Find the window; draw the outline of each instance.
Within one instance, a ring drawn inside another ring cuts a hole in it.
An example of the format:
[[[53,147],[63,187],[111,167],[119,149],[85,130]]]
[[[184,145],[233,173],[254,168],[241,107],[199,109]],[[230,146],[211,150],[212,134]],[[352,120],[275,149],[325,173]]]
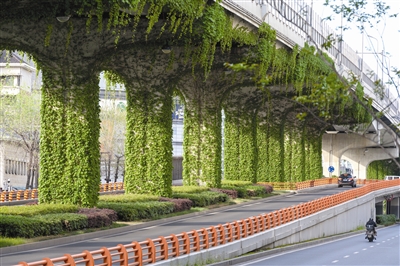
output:
[[[19,86],[20,84],[20,80],[19,76],[0,76],[0,84],[3,86]]]

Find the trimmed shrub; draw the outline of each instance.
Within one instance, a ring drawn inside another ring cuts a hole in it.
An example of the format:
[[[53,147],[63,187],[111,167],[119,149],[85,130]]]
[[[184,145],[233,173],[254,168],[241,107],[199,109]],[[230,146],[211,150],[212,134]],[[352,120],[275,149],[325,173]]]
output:
[[[238,192],[236,190],[232,189],[222,189],[214,188],[210,190],[212,191],[222,193],[223,193],[229,196],[230,198],[235,199],[238,197]]]
[[[79,209],[78,214],[81,214],[86,216],[88,220],[88,227],[91,228],[99,228],[112,225],[113,223],[114,222],[118,220],[118,216],[115,210],[108,209],[88,208],[83,208]]]
[[[267,194],[269,194],[273,192],[273,187],[271,185],[267,184],[255,184],[258,186],[263,186],[265,189]]]
[[[221,185],[222,183],[222,186],[239,187],[243,187],[247,186],[252,185],[254,184],[250,181],[231,180],[222,180]]]
[[[386,226],[391,225],[395,223],[396,223],[396,216],[393,214],[386,215],[384,214],[382,215],[376,215],[376,223],[379,224]]]
[[[0,215],[0,233],[2,237],[19,237],[30,238],[42,235],[39,231],[42,229],[42,222],[40,219],[30,218],[22,216],[16,215]]]
[[[158,201],[159,197],[159,196],[144,194],[116,194],[114,195],[103,195],[99,197],[99,201],[116,202],[126,203],[141,202]]]
[[[173,193],[200,193],[211,190],[207,187],[197,186],[173,186],[172,189]]]
[[[57,214],[49,214],[30,217],[15,215],[0,215],[0,234],[4,237],[18,237],[31,238],[40,236],[55,235],[62,233],[64,231],[73,231],[83,229],[87,227],[87,218],[86,216],[74,213],[59,213]]]
[[[38,205],[29,205],[7,206],[1,206],[0,209],[0,214],[7,215],[33,216],[37,215],[41,215],[55,213],[75,213],[78,211],[79,207],[75,205],[69,204],[42,204]]]
[[[88,227],[91,228],[98,228],[112,225],[113,223],[114,222],[118,220],[118,216],[116,211],[109,209],[87,208],[83,208],[79,209],[78,213],[86,216],[88,220]]]
[[[228,190],[232,190],[236,191],[238,199],[239,198],[248,198],[247,188],[245,187],[241,187],[229,186],[225,185],[221,187],[221,189]]]
[[[246,186],[247,196],[250,197],[261,197],[266,195],[267,193],[266,188],[263,186],[256,185]]]
[[[101,208],[111,209],[116,211],[118,216],[118,220],[125,221],[133,221],[145,219],[155,219],[162,215],[168,214],[173,212],[174,208],[174,204],[171,202],[161,202],[157,201],[145,202],[121,203],[107,202],[103,201],[98,203],[98,207]]]
[[[193,207],[203,207],[228,201],[229,198],[228,195],[219,192],[209,191],[205,191],[201,193],[192,194],[188,193],[174,193],[171,198],[183,198],[190,199],[193,203]]]
[[[170,202],[174,203],[174,212],[179,212],[183,211],[190,210],[193,205],[193,202],[189,199],[174,199],[161,197],[159,200],[163,202]]]

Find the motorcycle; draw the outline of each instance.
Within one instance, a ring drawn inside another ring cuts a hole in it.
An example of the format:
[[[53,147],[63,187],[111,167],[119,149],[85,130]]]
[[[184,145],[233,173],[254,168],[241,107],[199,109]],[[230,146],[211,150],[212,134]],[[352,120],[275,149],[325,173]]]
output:
[[[376,239],[374,233],[374,226],[372,225],[367,225],[366,228],[366,237],[364,238],[368,239],[369,242],[373,242],[374,239]]]

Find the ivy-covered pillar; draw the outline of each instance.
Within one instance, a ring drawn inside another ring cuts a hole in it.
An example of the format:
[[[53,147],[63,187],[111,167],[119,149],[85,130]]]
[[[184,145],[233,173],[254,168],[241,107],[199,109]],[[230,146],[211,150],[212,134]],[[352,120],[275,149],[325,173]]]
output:
[[[137,43],[120,49],[107,63],[107,69],[110,76],[125,85],[127,98],[127,118],[125,141],[125,172],[124,179],[125,193],[132,194],[150,194],[168,197],[172,195],[172,171],[173,167],[172,158],[172,113],[173,91],[184,70],[177,62],[172,51],[170,55],[162,53],[160,44],[147,43]]]
[[[304,124],[295,117],[295,113],[291,113],[286,117],[284,142],[285,150],[285,182],[297,182],[301,181],[305,179],[305,145]]]
[[[238,171],[238,167],[240,159],[240,144],[239,140],[240,136],[239,117],[237,114],[235,117],[234,113],[229,111],[225,107],[224,134],[224,179],[229,180],[240,180],[240,171]]]
[[[320,178],[323,176],[322,159],[322,132],[313,125],[311,126],[309,125],[304,128],[305,144],[305,173],[304,180],[312,180]]]
[[[98,200],[98,195],[100,180],[100,160],[99,137],[100,126],[99,113],[99,76],[93,73],[86,76],[81,76],[70,74],[62,74],[48,68],[43,68],[43,77],[41,117],[40,164],[39,191],[39,203],[70,203],[90,207],[95,206]]]
[[[257,181],[260,182],[271,182],[270,178],[272,177],[269,173],[269,156],[268,152],[269,138],[268,139],[269,133],[269,128],[267,123],[263,121],[262,123],[261,121],[257,123],[257,159],[258,157],[257,164]]]
[[[269,168],[270,182],[285,182],[284,169],[284,161],[285,157],[284,152],[285,152],[284,141],[284,128],[285,122],[284,120],[280,121],[271,117],[269,121],[269,128],[268,151],[268,162]]]
[[[223,71],[211,71],[206,80],[202,74],[196,74],[196,78],[191,75],[186,77],[181,84],[180,89],[185,101],[184,126],[183,157],[183,184],[214,187],[220,187],[221,183],[222,167],[222,136],[221,127],[222,123],[221,106],[224,95],[226,93],[229,83]]]
[[[231,106],[227,106],[225,109],[224,152],[224,178],[228,180],[235,180],[250,181],[256,184],[257,180],[257,119],[255,106],[251,104],[248,106],[244,106],[238,110],[238,105],[234,104],[230,101]]]
[[[127,126],[125,148],[126,157],[125,162],[125,172],[124,183],[126,193],[150,194],[164,196],[170,196],[172,192],[172,119],[171,111],[172,109],[172,89],[163,86],[147,87],[144,88],[132,87],[127,84]]]
[[[222,120],[221,115],[221,105],[217,102],[209,102],[213,100],[209,98],[207,105],[202,101],[192,101],[188,99],[185,102],[184,127],[184,137],[183,146],[184,150],[183,161],[183,179],[184,185],[194,185],[214,187],[220,187],[221,181],[221,157],[222,147],[221,124]]]

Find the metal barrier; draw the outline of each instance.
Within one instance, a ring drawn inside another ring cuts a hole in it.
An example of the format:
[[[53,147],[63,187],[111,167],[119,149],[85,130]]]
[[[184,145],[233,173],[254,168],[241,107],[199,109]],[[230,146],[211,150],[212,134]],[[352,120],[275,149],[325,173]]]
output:
[[[0,202],[7,202],[23,200],[37,199],[38,197],[38,189],[29,189],[25,190],[9,191],[4,191],[0,193]],[[120,191],[124,189],[124,187],[123,182],[119,182],[115,183],[101,184],[100,187],[99,192],[105,192]]]
[[[299,182],[259,182],[259,184],[265,184],[270,185],[276,190],[299,190],[319,186],[337,183],[337,178],[320,178],[322,179],[311,180]],[[38,198],[38,189],[33,189],[31,190],[22,190],[7,192],[9,191],[4,191],[0,193],[0,202],[7,202],[23,200],[36,199]],[[124,186],[123,182],[118,182],[114,183],[102,184],[101,183],[99,192],[108,192],[119,191],[124,190]],[[383,181],[384,180],[373,180],[357,179],[357,184],[362,185]]]
[[[374,191],[396,186],[400,186],[400,180],[394,180],[382,182],[372,182],[361,187],[345,191],[334,195],[328,196],[305,203],[249,218],[196,230],[161,237],[140,242],[135,242],[125,245],[120,244],[114,247],[108,248],[105,247],[94,251],[83,251],[82,253],[73,255],[67,254],[61,257],[51,259],[46,257],[43,260],[29,263],[25,262],[21,262],[17,265],[30,266],[40,266],[67,265],[71,266],[80,265],[88,265],[92,266],[103,265],[148,265],[160,261],[190,253],[204,250],[238,240],[278,226],[303,217],[311,215],[320,211],[362,196]]]

